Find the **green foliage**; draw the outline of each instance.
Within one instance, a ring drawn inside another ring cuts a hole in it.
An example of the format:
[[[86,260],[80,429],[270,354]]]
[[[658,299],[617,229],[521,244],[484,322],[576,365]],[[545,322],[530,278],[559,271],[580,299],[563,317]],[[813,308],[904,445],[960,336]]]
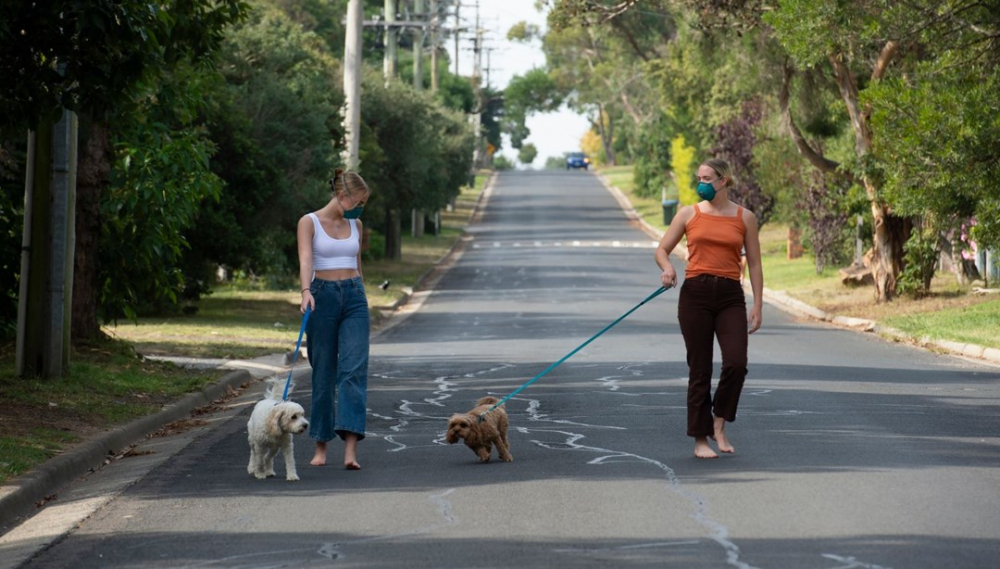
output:
[[[44,2],[29,0],[9,0],[0,4],[0,77],[5,78],[0,84],[0,124],[25,128],[35,126],[41,117],[61,106],[98,118],[112,116],[133,100],[136,86],[151,76],[167,71],[177,61],[190,56],[199,57],[214,50],[222,36],[223,29],[243,16],[247,5],[241,0],[169,0],[158,4],[141,0],[52,0]],[[62,65],[62,74],[56,67]]]
[[[520,21],[513,25],[507,32],[507,39],[511,41],[525,42],[529,42],[535,39],[540,35],[540,31],[537,25],[531,24],[524,21]]]
[[[368,209],[374,214],[365,218],[367,225],[385,233],[390,212],[408,212],[413,208],[432,211],[442,208],[456,196],[467,179],[472,165],[472,133],[463,114],[443,107],[428,92],[417,92],[407,85],[395,82],[384,88],[381,75],[370,71],[364,78],[362,93],[362,129],[359,171],[373,190]]]
[[[203,204],[196,222],[186,234],[192,246],[185,254],[183,268],[190,284],[208,281],[215,264],[254,274],[290,272],[297,266],[295,228],[299,216],[322,205],[329,199],[328,180],[339,161],[341,86],[339,65],[317,35],[306,32],[278,10],[260,6],[244,24],[231,31],[222,46],[219,65],[225,81],[209,94],[214,104],[206,113],[207,124],[217,151],[210,165],[213,172],[227,183],[218,200]]]
[[[641,130],[637,147],[637,155],[634,172],[636,186],[635,193],[643,197],[656,197],[661,195],[661,190],[673,184],[671,173],[672,165],[671,149],[675,132],[669,120],[662,116],[656,120],[646,123]]]
[[[534,145],[529,143],[530,144],[524,144],[520,149],[518,155],[518,159],[522,164],[529,165],[534,161],[538,153],[537,149]]]
[[[886,197],[905,215],[930,215],[943,228],[953,228],[971,217],[979,220],[972,234],[982,245],[1000,249],[1000,155],[996,144],[1000,137],[1000,69],[953,65],[948,57],[921,66],[907,77],[884,82],[865,91],[864,101],[873,107],[872,123],[879,137],[874,153],[887,165],[884,171]]]
[[[898,278],[897,289],[899,293],[916,297],[925,296],[930,290],[931,281],[933,277],[938,258],[938,252],[934,235],[930,232],[926,233],[915,229],[904,246],[904,257],[905,265]]]
[[[544,69],[535,68],[522,75],[515,75],[504,91],[504,130],[510,135],[512,148],[521,149],[522,142],[531,134],[525,124],[527,117],[536,112],[548,112],[558,110],[563,100],[563,94],[556,84]]]
[[[24,153],[23,146],[27,136],[20,131],[15,139],[12,135],[9,140],[2,136],[5,132],[0,128],[0,239],[10,244],[6,247],[0,248],[0,343],[14,339],[16,335],[20,274],[22,227],[23,222],[24,170]]]
[[[194,222],[200,205],[205,198],[218,198],[223,182],[209,170],[209,158],[212,148],[202,128],[171,129],[160,123],[145,124],[132,123],[132,127],[121,131],[116,146],[117,157],[110,190],[102,199],[102,212],[105,222],[102,227],[100,259],[102,289],[100,301],[100,314],[105,322],[121,317],[136,318],[137,309],[176,305],[185,287],[185,280],[179,267],[182,252],[188,245],[184,235]]]
[[[544,165],[544,169],[564,169],[566,166],[566,160],[564,157],[554,156],[549,156],[546,160]],[[497,161],[495,158],[494,162],[494,166],[497,170],[502,169],[497,166]],[[498,158],[503,158],[506,160],[503,156],[498,156]]]
[[[514,167],[514,163],[505,156],[503,155],[495,155],[493,162],[493,166],[495,170],[503,171],[512,170]],[[560,168],[565,167],[565,162],[560,160]]]

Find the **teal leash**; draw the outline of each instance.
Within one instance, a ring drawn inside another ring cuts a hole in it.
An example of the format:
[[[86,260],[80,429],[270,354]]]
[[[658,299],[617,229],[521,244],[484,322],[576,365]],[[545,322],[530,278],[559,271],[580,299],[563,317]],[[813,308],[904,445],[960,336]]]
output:
[[[293,358],[284,390],[282,400],[287,402],[288,398],[288,393],[292,377],[292,372],[298,356],[300,349],[304,332],[311,312],[311,308],[307,306],[302,322]]]
[[[519,393],[536,381],[547,374],[600,336],[623,320],[646,303],[663,293],[670,287],[661,287],[635,306],[568,354],[522,385],[505,397],[479,416],[479,422],[482,422],[483,418],[487,414],[503,404],[511,398]]]

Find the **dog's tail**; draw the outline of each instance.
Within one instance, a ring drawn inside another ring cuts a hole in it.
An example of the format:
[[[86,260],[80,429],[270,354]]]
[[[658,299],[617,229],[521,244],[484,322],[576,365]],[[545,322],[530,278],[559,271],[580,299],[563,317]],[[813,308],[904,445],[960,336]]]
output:
[[[286,379],[278,377],[267,378],[267,386],[265,392],[266,399],[277,401],[283,401]],[[295,386],[294,382],[291,382],[287,389],[290,394],[293,391]]]
[[[496,404],[499,400],[498,398],[491,396],[485,396],[478,400],[476,404],[477,406],[486,405],[491,405]]]

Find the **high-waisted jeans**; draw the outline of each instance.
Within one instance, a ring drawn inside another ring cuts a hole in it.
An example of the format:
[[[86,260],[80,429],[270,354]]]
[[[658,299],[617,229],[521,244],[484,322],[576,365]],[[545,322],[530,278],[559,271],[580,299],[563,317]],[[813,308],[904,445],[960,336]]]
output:
[[[730,422],[735,421],[739,399],[747,372],[748,331],[745,294],[740,283],[736,280],[708,275],[701,275],[684,280],[679,296],[678,319],[686,346],[689,369],[687,435],[694,437],[706,437],[714,434],[713,417],[721,417]],[[711,395],[714,345],[717,336],[722,354],[722,371],[713,399]]]
[[[359,441],[365,437],[370,324],[369,308],[361,276],[350,279],[334,281],[314,279],[309,287],[316,303],[307,325],[307,355],[312,368],[312,399],[310,425],[310,436],[318,441],[326,442],[338,435],[343,438],[346,433],[356,433]]]

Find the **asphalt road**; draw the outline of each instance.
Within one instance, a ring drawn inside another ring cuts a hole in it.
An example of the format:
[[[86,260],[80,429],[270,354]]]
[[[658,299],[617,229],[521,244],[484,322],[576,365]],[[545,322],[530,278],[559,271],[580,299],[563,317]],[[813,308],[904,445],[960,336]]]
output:
[[[667,291],[507,403],[513,462],[480,464],[468,447],[443,442],[446,419],[488,393],[502,397],[559,359],[659,287],[651,238],[628,224],[619,206],[592,175],[582,172],[511,173],[501,175],[466,252],[414,314],[375,338],[372,350],[367,438],[360,445],[361,472],[307,466],[312,448],[308,437],[297,438],[300,483],[286,482],[279,462],[277,478],[259,482],[247,475],[246,406],[138,479],[61,541],[37,556],[27,567],[513,567],[524,568],[581,567],[940,568],[994,568],[1000,561],[1000,370],[835,328],[800,322],[766,305],[763,330],[751,337],[749,374],[737,421],[728,428],[738,453],[715,460],[696,460],[685,432],[686,365],[676,317],[677,291]],[[308,406],[308,380],[305,374],[293,398]],[[332,445],[331,463],[340,464],[342,445]]]

